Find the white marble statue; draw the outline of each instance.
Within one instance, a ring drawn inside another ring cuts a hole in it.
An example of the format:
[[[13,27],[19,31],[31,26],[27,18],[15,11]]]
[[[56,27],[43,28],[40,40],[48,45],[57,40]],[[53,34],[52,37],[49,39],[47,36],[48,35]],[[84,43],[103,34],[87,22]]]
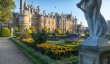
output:
[[[87,41],[93,39],[102,38],[106,32],[107,30],[107,26],[106,22],[104,18],[100,12],[101,4],[102,4],[102,0],[81,0],[77,5],[77,7],[81,9],[84,13],[85,17],[87,21],[90,33],[90,35],[87,39]]]
[[[14,30],[12,26],[11,31],[11,37],[13,37],[13,34]]]

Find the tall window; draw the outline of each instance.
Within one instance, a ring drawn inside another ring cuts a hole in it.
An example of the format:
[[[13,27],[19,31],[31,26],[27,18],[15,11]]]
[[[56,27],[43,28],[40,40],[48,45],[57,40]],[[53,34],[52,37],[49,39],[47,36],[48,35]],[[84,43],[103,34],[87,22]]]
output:
[[[48,28],[49,33],[50,32],[50,28]]]
[[[48,20],[48,24],[50,24],[50,20]]]
[[[52,21],[52,24],[54,24],[54,21]]]
[[[42,25],[43,24],[43,20],[41,20]]]
[[[52,30],[54,33],[54,28]]]

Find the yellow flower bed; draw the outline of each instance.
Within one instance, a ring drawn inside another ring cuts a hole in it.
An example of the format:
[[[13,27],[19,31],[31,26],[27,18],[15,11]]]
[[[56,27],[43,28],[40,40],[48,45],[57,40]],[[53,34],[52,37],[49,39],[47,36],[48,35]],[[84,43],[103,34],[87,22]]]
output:
[[[37,47],[40,47],[46,50],[46,52],[50,51],[55,54],[57,55],[64,54],[75,50],[71,47],[62,46],[54,44],[48,43],[44,43],[42,44],[38,44]]]
[[[31,44],[35,41],[31,38],[25,38],[27,39],[22,39],[23,42],[29,44]]]

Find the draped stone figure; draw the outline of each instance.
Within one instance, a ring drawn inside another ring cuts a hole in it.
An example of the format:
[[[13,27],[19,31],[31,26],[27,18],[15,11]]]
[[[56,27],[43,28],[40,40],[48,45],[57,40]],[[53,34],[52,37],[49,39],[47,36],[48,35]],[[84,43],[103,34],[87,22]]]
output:
[[[107,26],[106,22],[104,18],[100,12],[101,4],[102,4],[102,0],[81,0],[77,5],[78,9],[79,7],[84,13],[86,21],[87,19],[88,27],[90,32],[90,36],[85,40],[87,41],[93,39],[95,39],[102,38],[106,32],[107,30]]]

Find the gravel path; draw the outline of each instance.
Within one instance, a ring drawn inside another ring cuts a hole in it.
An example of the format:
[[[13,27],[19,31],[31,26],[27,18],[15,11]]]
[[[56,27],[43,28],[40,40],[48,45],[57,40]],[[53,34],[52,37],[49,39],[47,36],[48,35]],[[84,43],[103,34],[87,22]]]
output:
[[[25,56],[16,46],[17,45],[15,45],[9,40],[10,39],[5,37],[3,38],[0,37],[0,64],[35,64]]]

